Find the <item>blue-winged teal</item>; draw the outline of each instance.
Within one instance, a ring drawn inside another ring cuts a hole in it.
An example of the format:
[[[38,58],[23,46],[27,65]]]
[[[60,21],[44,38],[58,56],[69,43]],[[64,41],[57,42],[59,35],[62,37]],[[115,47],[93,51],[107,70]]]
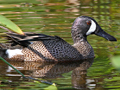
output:
[[[19,35],[15,33],[7,33],[8,37],[11,38],[12,42],[11,46],[10,46],[6,44],[0,44],[1,51],[4,51],[1,53],[1,57],[2,55],[4,59],[5,58],[9,60],[24,61],[71,61],[82,60],[92,58],[94,58],[94,53],[93,49],[89,43],[88,44],[87,37],[88,35],[93,34],[103,37],[108,40],[111,41],[117,41],[114,37],[108,34],[104,31],[101,28],[98,24],[93,18],[86,16],[81,16],[77,18],[76,18],[72,26],[72,31],[71,29],[72,36],[74,43],[75,44],[71,45],[65,41],[61,38],[57,36],[50,36],[42,34],[30,33],[26,32],[25,35]]]

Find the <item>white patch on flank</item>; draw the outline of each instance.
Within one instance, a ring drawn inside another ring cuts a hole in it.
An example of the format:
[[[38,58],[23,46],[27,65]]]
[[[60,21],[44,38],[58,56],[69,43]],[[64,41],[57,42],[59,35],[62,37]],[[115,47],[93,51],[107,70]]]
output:
[[[91,21],[91,25],[89,29],[86,34],[86,35],[90,35],[92,33],[96,30],[96,24],[92,19]]]
[[[16,55],[23,55],[22,50],[23,49],[12,49],[14,50],[9,49],[7,50],[6,51],[7,56],[8,54],[8,58],[11,58]]]

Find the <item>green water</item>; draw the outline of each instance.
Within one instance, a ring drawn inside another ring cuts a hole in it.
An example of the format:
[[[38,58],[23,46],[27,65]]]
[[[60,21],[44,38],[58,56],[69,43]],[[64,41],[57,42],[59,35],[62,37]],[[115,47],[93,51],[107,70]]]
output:
[[[61,37],[68,42],[68,43],[73,44],[73,42],[71,36],[71,26],[75,18],[79,16],[84,15],[89,16],[95,18],[102,28],[107,32],[112,35],[116,37],[118,41],[116,42],[110,42],[106,40],[105,39],[94,35],[88,36],[88,40],[89,42],[92,46],[94,50],[96,56],[93,63],[88,61],[88,62],[81,63],[79,62],[75,63],[63,64],[49,64],[33,62],[9,62],[24,74],[24,75],[31,76],[35,78],[39,78],[41,80],[47,80],[48,82],[52,82],[57,84],[56,88],[59,90],[72,90],[76,89],[89,90],[115,90],[115,89],[119,90],[120,88],[120,76],[119,74],[120,72],[113,67],[110,58],[117,55],[120,55],[120,51],[119,47],[120,43],[119,39],[120,31],[119,32],[120,26],[120,1],[118,0],[0,0],[0,14],[1,14],[10,19],[14,22],[25,32],[30,32],[43,33],[49,35],[57,35]],[[41,83],[37,83],[31,80],[24,80],[21,76],[8,66],[0,60],[0,89],[3,90],[23,90],[21,89],[28,90],[41,90],[47,88],[50,90],[49,85]],[[1,37],[0,42],[6,42],[5,38]],[[0,34],[4,34],[2,33],[6,30],[0,29]],[[53,86],[51,90],[55,89],[56,90]]]

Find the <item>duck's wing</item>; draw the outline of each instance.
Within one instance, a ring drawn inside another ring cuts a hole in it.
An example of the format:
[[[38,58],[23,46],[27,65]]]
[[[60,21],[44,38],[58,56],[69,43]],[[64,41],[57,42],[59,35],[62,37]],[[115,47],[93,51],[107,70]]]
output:
[[[22,46],[26,46],[25,47],[29,45],[30,43],[31,45],[31,41],[37,41],[50,40],[54,40],[52,39],[57,40],[63,40],[63,39],[57,36],[51,36],[43,34],[39,34],[30,32],[25,32],[25,35],[21,35],[14,33],[6,33],[8,38],[10,41],[10,42],[14,43],[11,45],[14,46],[18,44]]]

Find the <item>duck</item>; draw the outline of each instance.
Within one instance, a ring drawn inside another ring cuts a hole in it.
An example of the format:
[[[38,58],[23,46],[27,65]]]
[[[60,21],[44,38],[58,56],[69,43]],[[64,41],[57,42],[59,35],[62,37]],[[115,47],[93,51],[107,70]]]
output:
[[[6,59],[6,60],[17,61],[29,61],[52,62],[60,62],[75,61],[79,61],[93,58],[95,57],[93,48],[92,47],[87,40],[87,36],[94,34],[98,36],[102,37],[109,41],[117,41],[117,39],[111,35],[105,32],[96,21],[92,17],[86,16],[78,16],[74,21],[72,25],[71,32],[71,34],[74,44],[72,45],[68,43],[60,37],[58,36],[51,36],[39,33],[27,32],[26,31],[24,35],[16,34],[18,33],[8,32],[6,33],[8,38],[11,41],[8,43],[0,43],[0,56]]]

